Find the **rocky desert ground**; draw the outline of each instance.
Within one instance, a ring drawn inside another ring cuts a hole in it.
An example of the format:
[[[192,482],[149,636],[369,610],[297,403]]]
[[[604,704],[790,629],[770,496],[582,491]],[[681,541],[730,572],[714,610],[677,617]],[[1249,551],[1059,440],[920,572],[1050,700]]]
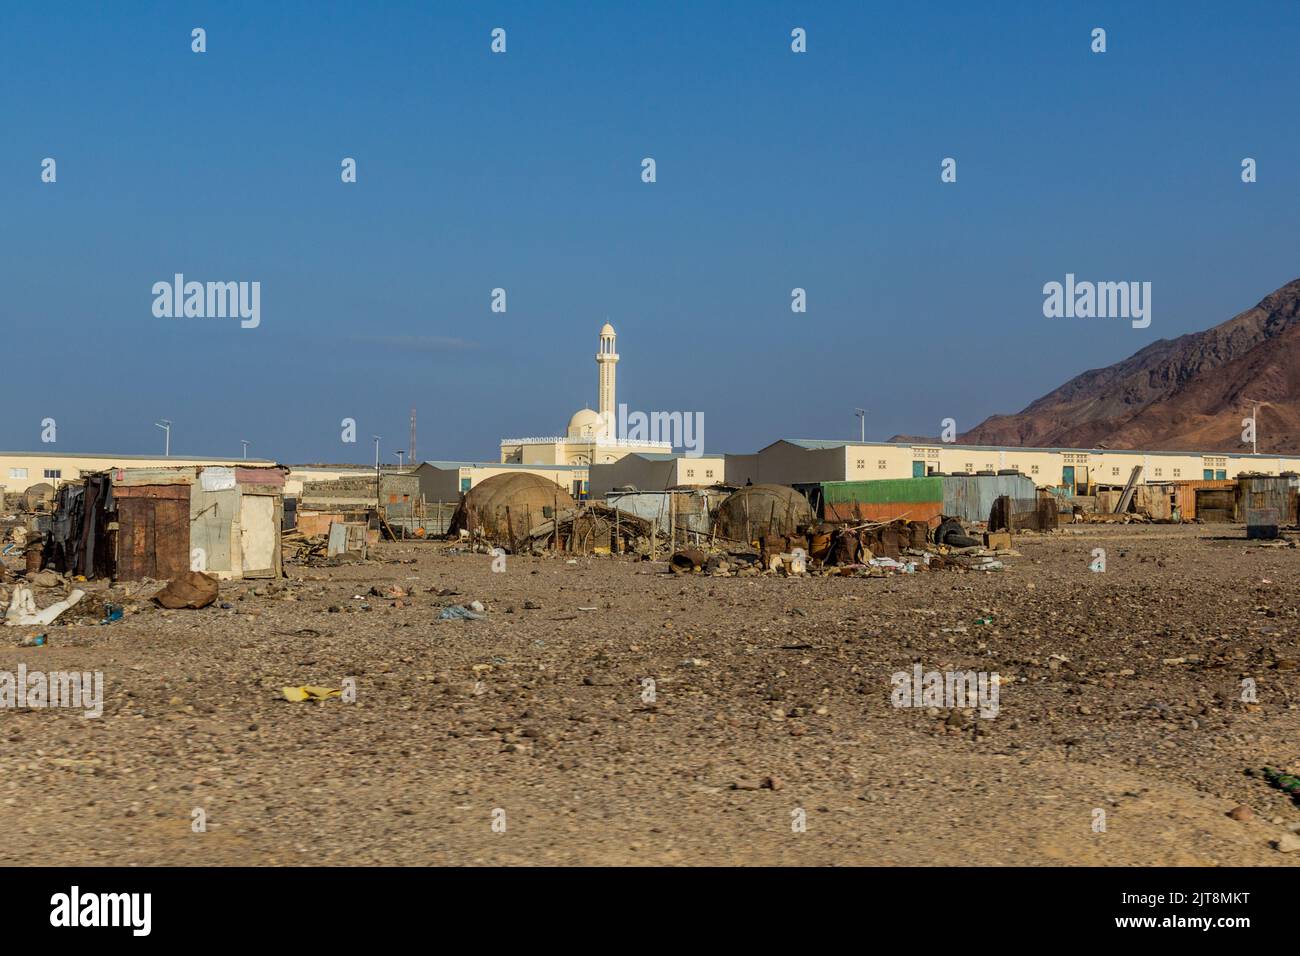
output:
[[[1259,775],[1262,767],[1300,772],[1299,549],[1248,543],[1240,526],[1079,526],[1048,535],[1019,535],[1003,572],[938,571],[882,577],[680,575],[633,557],[510,556],[499,574],[486,554],[455,553],[443,542],[380,545],[365,563],[288,567],[284,580],[224,583],[216,606],[167,612],[147,600],[162,582],[110,589],[94,582],[84,604],[47,629],[1,628],[0,670],[103,672],[103,716],[53,709],[0,709],[0,862],[8,864],[226,865],[493,864],[1296,865],[1300,805]],[[947,707],[894,707],[892,674],[970,669],[1000,676],[997,716]],[[282,687],[355,688],[355,699],[287,701]],[[438,620],[442,607],[479,600],[485,620]],[[127,604],[123,620],[99,625],[105,600]],[[1106,572],[1090,572],[1091,550],[1106,548]],[[37,630],[47,635],[45,646],[17,646]]]

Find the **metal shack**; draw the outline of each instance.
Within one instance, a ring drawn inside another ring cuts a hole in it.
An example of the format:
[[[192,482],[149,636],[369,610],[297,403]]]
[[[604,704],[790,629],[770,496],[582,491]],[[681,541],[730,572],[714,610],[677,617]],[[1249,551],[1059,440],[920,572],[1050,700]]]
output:
[[[308,536],[328,534],[330,524],[336,522],[360,522],[370,524],[371,515],[379,512],[393,526],[415,522],[423,513],[419,476],[412,473],[395,473],[385,472],[378,479],[373,475],[344,477],[340,479],[304,482],[296,510],[297,528]],[[378,541],[377,523],[370,536],[373,543]]]
[[[1037,499],[1037,489],[1032,479],[1015,472],[1004,473],[951,475],[847,482],[821,482],[821,517],[828,522],[889,521],[900,518],[937,524],[941,516],[954,516],[968,522],[987,522],[995,502],[1000,497],[1033,502]]]
[[[1203,479],[1173,482],[1174,503],[1182,520],[1192,520],[1199,517],[1204,521],[1231,521],[1235,495],[1236,481],[1226,479]],[[1222,515],[1226,509],[1227,515]]]
[[[285,470],[277,466],[245,467],[200,466],[171,469],[120,469],[112,472],[112,493],[116,518],[116,579],[171,578],[194,568],[224,579],[275,577],[281,575],[281,527]]]
[[[1278,537],[1280,526],[1294,524],[1296,517],[1296,489],[1291,476],[1281,476],[1239,475],[1237,491],[1238,511],[1246,522],[1247,539],[1269,539]]]
[[[202,467],[120,469],[85,476],[79,486],[70,482],[61,489],[45,555],[46,565],[69,573],[126,580],[174,578],[194,568],[224,579],[281,575],[280,526],[285,469],[278,467]]]
[[[937,524],[944,512],[944,479],[939,476],[861,481],[821,482],[821,519],[834,523],[847,523],[889,521],[902,517],[910,521],[925,521],[932,525]]]
[[[678,489],[663,491],[609,492],[604,497],[605,504],[616,511],[646,520],[654,525],[658,535],[667,538],[675,525],[678,532],[689,532],[708,537],[712,529],[711,515],[720,503],[730,495],[731,490],[715,487]]]

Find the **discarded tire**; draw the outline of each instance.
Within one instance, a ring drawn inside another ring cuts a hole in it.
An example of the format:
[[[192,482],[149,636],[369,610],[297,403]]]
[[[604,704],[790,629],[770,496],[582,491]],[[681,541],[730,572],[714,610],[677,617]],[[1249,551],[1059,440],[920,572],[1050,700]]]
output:
[[[947,538],[951,535],[965,535],[965,529],[957,519],[953,518],[946,518],[937,526],[934,532],[933,539],[936,545],[942,545],[947,543]]]

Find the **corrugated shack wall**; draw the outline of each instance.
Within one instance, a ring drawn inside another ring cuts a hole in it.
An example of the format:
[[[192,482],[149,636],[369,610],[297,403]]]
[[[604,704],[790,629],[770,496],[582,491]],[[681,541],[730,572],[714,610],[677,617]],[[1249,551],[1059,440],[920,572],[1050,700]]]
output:
[[[607,506],[620,512],[632,515],[655,524],[657,533],[667,536],[670,530],[669,513],[669,496],[673,497],[677,529],[707,535],[711,533],[711,512],[729,493],[712,490],[695,492],[649,492],[607,493],[604,500]]]
[[[1033,480],[1023,475],[955,475],[933,479],[941,482],[943,511],[945,515],[958,517],[967,522],[987,522],[996,498],[1005,496],[1015,500],[1034,500],[1038,493]]]
[[[1219,490],[1223,491],[1236,489],[1236,480],[1193,480],[1173,482],[1174,500],[1181,517],[1187,521],[1196,518],[1196,491],[1201,490]]]
[[[1239,476],[1237,484],[1238,513],[1242,515],[1247,526],[1247,537],[1276,537],[1278,528],[1296,522],[1296,490],[1288,478],[1265,476]]]
[[[942,479],[934,477],[919,477],[864,481],[822,482],[822,519],[829,522],[890,521],[900,518],[937,524],[943,513],[943,490]]]
[[[1144,484],[1136,486],[1132,506],[1132,510],[1137,513],[1146,515],[1155,520],[1164,520],[1172,517],[1172,507],[1171,503],[1173,491],[1171,486],[1164,484]]]
[[[236,527],[238,521],[240,493],[237,488],[209,492],[196,484],[191,491],[190,508],[190,549],[202,549],[201,569],[219,576],[227,575],[240,566],[238,551],[239,538]]]
[[[304,482],[298,505],[300,510],[337,513],[359,511],[376,505],[376,485],[374,476],[356,476],[341,479]],[[386,473],[380,478],[379,499],[387,515],[400,518],[413,516],[420,497],[420,477],[410,473],[392,474]]]

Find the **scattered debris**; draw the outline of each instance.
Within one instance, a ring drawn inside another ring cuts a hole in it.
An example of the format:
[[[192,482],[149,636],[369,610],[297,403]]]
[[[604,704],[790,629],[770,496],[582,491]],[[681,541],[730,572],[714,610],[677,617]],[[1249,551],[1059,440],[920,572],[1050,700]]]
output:
[[[468,608],[462,605],[453,605],[443,608],[439,614],[439,620],[481,620],[487,617],[484,605],[478,601],[474,601]]]
[[[65,598],[43,609],[38,609],[31,589],[23,584],[17,584],[14,589],[5,617],[4,623],[8,626],[37,626],[50,624],[62,614],[81,600],[85,592],[76,588]]]
[[[191,571],[172,581],[152,598],[162,608],[175,609],[201,609],[214,603],[219,593],[219,584],[216,577],[199,572]]]
[[[342,693],[341,689],[310,685],[281,687],[282,696],[286,701],[299,702],[310,700],[322,701],[340,697]]]

